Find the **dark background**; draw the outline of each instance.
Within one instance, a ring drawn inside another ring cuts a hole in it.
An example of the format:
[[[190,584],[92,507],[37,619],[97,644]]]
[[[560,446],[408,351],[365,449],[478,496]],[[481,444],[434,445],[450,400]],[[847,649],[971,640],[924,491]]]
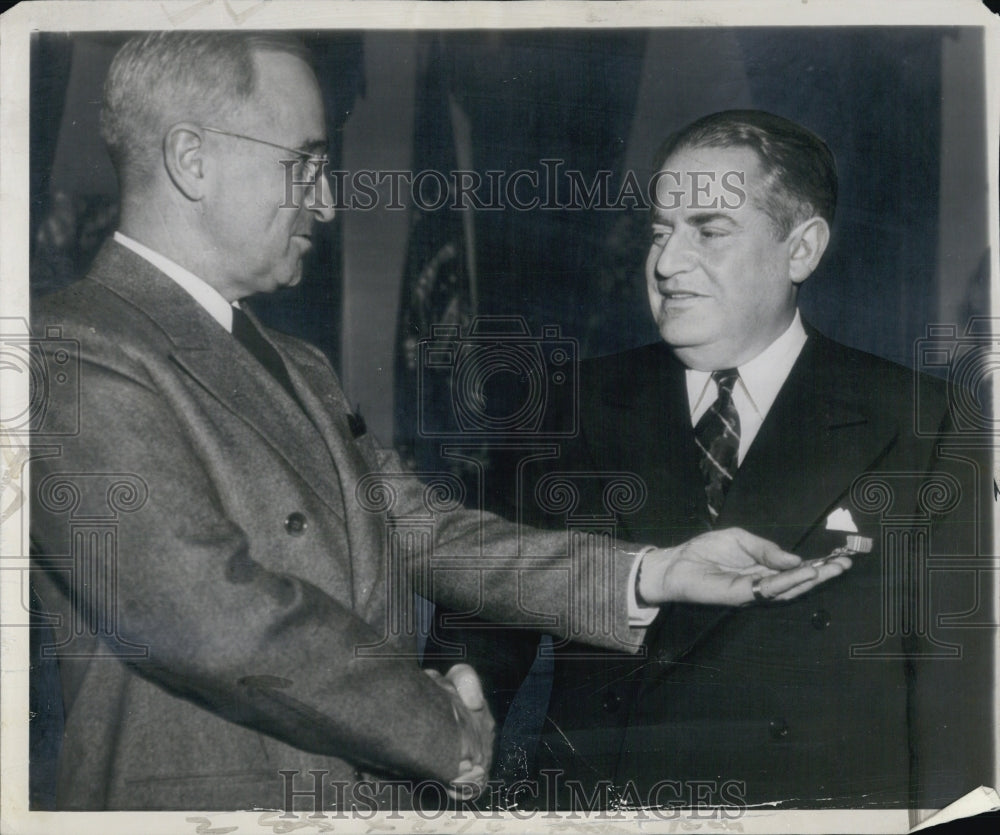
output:
[[[366,51],[381,43],[379,71],[407,90],[414,109],[408,132],[410,170],[459,168],[486,170],[540,169],[540,159],[555,159],[591,178],[598,170],[611,169],[614,193],[626,169],[648,178],[650,157],[662,136],[699,115],[732,106],[769,109],[806,125],[828,142],[838,162],[842,190],[831,244],[822,264],[803,289],[802,310],[812,323],[836,339],[909,365],[928,321],[956,321],[987,306],[986,174],[981,33],[978,29],[845,27],[818,29],[716,29],[303,33],[313,50],[328,109],[331,166],[342,166],[344,127],[352,107],[379,94],[367,84]],[[413,315],[412,283],[445,241],[454,240],[462,254],[442,269],[463,299],[463,314],[524,315],[533,333],[552,324],[579,341],[582,356],[606,353],[655,340],[642,281],[642,261],[647,242],[643,211],[537,211],[472,212],[471,225],[456,212],[412,213],[398,243],[407,254],[395,270],[396,294],[374,301],[397,307],[402,324],[436,322],[433,309]],[[33,40],[31,125],[32,287],[39,294],[80,276],[115,222],[116,182],[96,131],[101,82],[123,33],[67,35],[44,33]],[[256,303],[271,324],[317,343],[351,383],[343,301],[365,277],[344,275],[344,247],[365,247],[365,241],[345,240],[343,215],[326,229],[301,286]],[[449,106],[463,114],[468,136],[457,138]],[[353,140],[377,145],[383,138],[376,133]],[[385,55],[398,55],[399,66],[385,68]],[[392,52],[394,39],[412,48]]]

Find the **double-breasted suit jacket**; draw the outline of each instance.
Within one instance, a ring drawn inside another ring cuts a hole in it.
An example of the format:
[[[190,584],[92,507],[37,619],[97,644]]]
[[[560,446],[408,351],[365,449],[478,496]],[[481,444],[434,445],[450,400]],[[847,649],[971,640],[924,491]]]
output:
[[[431,497],[357,426],[329,363],[310,345],[264,330],[287,367],[299,404],[186,292],[139,256],[109,242],[86,279],[37,304],[32,321],[52,373],[66,344],[79,352],[79,385],[52,386],[34,445],[31,532],[37,564],[36,585],[47,612],[61,616],[54,629],[66,715],[57,791],[58,806],[67,809],[205,809],[282,808],[285,800],[283,771],[296,771],[295,790],[312,788],[309,770],[326,771],[324,781],[351,784],[367,772],[447,781],[456,775],[460,751],[450,699],[414,664],[414,636],[390,629],[390,592],[406,602],[400,577],[413,575],[406,548],[391,552],[387,513],[431,522],[434,555],[481,557],[483,570],[434,574],[433,593],[459,609],[483,605],[493,619],[523,621],[526,612],[552,612],[566,630],[565,534],[521,531],[495,517],[463,510],[440,491]],[[639,644],[643,633],[629,629],[625,616],[628,564],[617,565],[614,592],[618,622],[608,645]],[[510,570],[519,552],[549,558],[529,575]],[[324,803],[338,802],[329,786]]]
[[[944,805],[991,778],[991,728],[990,658],[994,631],[938,622],[941,615],[976,612],[964,622],[990,624],[987,572],[948,571],[941,559],[988,553],[988,481],[973,449],[937,457],[938,431],[950,427],[946,386],[870,355],[838,345],[813,330],[739,469],[715,528],[742,527],[808,559],[846,545],[846,534],[826,527],[846,516],[873,545],[845,574],[788,603],[735,609],[676,604],[662,611],[648,632],[645,659],[556,657],[551,699],[539,743],[538,768],[557,769],[564,783],[542,802],[565,807],[574,800],[568,781],[577,780],[590,799],[602,780],[612,785],[610,800],[655,805],[774,803],[802,807]],[[578,434],[559,461],[545,468],[605,473],[633,472],[644,481],[647,499],[641,508],[618,518],[618,534],[625,539],[675,544],[706,529],[705,491],[691,425],[684,369],[663,343],[582,363]],[[526,662],[522,650],[492,650],[508,668],[488,668],[492,687],[508,697]],[[589,499],[594,512],[605,512],[599,478]],[[474,647],[490,643],[476,634]],[[519,495],[534,495],[528,482]]]

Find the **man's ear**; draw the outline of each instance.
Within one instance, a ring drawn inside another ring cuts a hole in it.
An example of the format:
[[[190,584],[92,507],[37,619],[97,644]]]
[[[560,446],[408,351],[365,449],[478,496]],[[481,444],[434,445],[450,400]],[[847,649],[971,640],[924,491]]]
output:
[[[794,284],[800,284],[806,280],[817,267],[829,241],[830,233],[828,222],[821,217],[815,216],[797,226],[788,237],[789,255],[789,277]]]
[[[191,201],[201,201],[205,191],[205,162],[202,149],[203,133],[197,126],[191,123],[179,123],[170,127],[164,138],[163,149],[165,166],[172,181],[178,190]]]

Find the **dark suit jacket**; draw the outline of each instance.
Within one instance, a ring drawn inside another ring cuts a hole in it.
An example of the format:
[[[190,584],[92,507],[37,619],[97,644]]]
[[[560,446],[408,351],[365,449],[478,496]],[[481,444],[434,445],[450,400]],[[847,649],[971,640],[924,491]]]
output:
[[[179,286],[129,250],[110,242],[85,280],[41,302],[32,315],[51,382],[42,429],[34,438],[32,533],[38,564],[37,585],[48,611],[62,617],[54,628],[67,718],[57,783],[60,809],[199,809],[282,808],[285,798],[281,770],[298,770],[294,788],[311,789],[310,769],[327,772],[324,780],[354,782],[368,772],[445,780],[454,776],[459,756],[456,724],[448,697],[416,667],[413,633],[392,627],[403,611],[388,608],[390,591],[407,605],[406,578],[429,576],[427,561],[407,562],[412,549],[395,539],[385,511],[419,523],[436,556],[467,555],[489,571],[441,572],[424,588],[458,608],[474,608],[481,600],[493,618],[521,622],[530,611],[555,614],[555,630],[567,629],[565,551],[565,534],[521,531],[495,517],[462,510],[441,491],[431,495],[359,430],[328,361],[311,346],[268,330],[264,333],[284,360],[301,407]],[[639,644],[641,634],[625,625],[625,562],[617,565],[617,626],[607,645]],[[518,550],[544,558],[528,577],[510,570]],[[360,657],[363,644],[384,649],[380,657]],[[79,381],[74,385],[75,351],[79,353]]]
[[[774,803],[791,807],[942,806],[991,778],[991,648],[995,630],[941,626],[935,616],[978,610],[967,622],[992,623],[991,602],[976,596],[989,588],[986,572],[936,570],[926,574],[924,560],[989,553],[988,529],[988,469],[977,465],[977,452],[963,449],[956,460],[935,457],[936,431],[949,425],[946,386],[812,333],[738,472],[716,527],[742,526],[804,557],[824,556],[845,539],[824,529],[830,512],[844,507],[875,547],[846,574],[787,604],[738,609],[677,605],[663,611],[648,633],[646,659],[573,659],[567,646],[556,659],[551,699],[540,741],[537,767],[559,769],[563,784],[541,802],[566,807],[573,801],[567,781],[576,780],[590,800],[599,781],[609,781],[625,802],[664,805]],[[618,516],[618,535],[635,542],[678,543],[707,528],[703,485],[691,428],[683,368],[662,343],[581,364],[580,433],[559,461],[546,467],[599,474],[629,471],[641,476],[648,497],[640,510]],[[471,636],[471,660],[489,675],[502,712],[532,654],[519,644]],[[581,508],[606,513],[606,480],[587,478],[592,487]],[[519,495],[530,496],[541,475],[528,471]]]

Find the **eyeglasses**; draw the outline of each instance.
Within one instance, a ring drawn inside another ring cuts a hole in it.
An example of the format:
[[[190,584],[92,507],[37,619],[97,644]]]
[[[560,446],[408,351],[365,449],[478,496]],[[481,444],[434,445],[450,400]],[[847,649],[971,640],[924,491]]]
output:
[[[303,150],[291,148],[268,141],[208,126],[201,126],[205,131],[257,143],[284,151],[296,157],[296,166],[293,172],[298,185],[316,186],[329,160],[326,155],[315,155]]]

